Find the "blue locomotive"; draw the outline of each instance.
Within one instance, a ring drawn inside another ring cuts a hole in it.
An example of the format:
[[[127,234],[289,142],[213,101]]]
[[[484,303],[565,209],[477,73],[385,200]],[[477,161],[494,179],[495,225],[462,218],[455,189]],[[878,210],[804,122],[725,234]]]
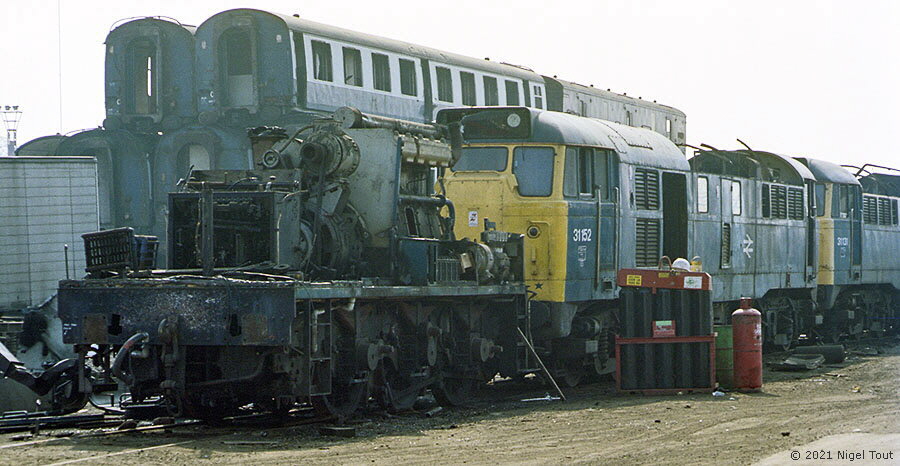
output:
[[[753,297],[764,314],[765,343],[789,348],[801,340],[835,340],[895,330],[900,272],[895,252],[900,244],[900,231],[895,216],[898,192],[889,175],[870,175],[859,180],[843,168],[825,161],[793,157],[757,150],[700,150],[687,162],[672,142],[652,132],[604,121],[532,109],[479,107],[441,110],[437,121],[462,126],[466,143],[461,160],[445,178],[446,194],[465,215],[457,216],[457,232],[474,236],[478,218],[488,217],[502,229],[526,234],[526,282],[535,289],[535,308],[547,314],[545,332],[552,338],[578,340],[585,337],[575,332],[578,320],[593,320],[597,329],[613,325],[619,290],[614,280],[616,270],[627,267],[656,267],[662,256],[690,258],[714,277],[713,297],[717,322],[725,322],[741,296]],[[605,359],[601,354],[576,355],[588,372],[597,366],[590,361]],[[592,336],[602,348],[603,332],[598,330]]]

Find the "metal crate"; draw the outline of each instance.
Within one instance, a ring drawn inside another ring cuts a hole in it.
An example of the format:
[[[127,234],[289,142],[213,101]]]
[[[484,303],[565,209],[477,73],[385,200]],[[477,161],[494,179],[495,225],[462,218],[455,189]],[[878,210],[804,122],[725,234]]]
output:
[[[110,270],[123,270],[133,266],[134,256],[134,233],[132,228],[126,227],[83,234],[86,264],[85,270],[89,273]]]
[[[700,392],[712,392],[715,388],[715,336],[694,336],[686,337],[616,338],[615,352],[617,365],[616,388],[619,393],[666,394]]]
[[[622,269],[618,274],[621,307],[619,334],[616,338],[617,391],[631,393],[660,394],[683,392],[707,392],[715,389],[715,340],[712,327],[712,314],[711,277],[705,273],[666,269]]]

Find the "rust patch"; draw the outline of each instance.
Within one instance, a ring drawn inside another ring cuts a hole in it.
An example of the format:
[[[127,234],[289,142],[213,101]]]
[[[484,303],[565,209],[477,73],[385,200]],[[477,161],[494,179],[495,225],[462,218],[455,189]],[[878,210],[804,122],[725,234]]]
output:
[[[86,343],[105,344],[108,342],[108,327],[107,316],[104,314],[86,314],[83,319],[83,337]]]
[[[268,330],[267,320],[265,315],[257,313],[245,314],[241,316],[242,340],[244,344],[262,344],[267,342],[270,338]]]

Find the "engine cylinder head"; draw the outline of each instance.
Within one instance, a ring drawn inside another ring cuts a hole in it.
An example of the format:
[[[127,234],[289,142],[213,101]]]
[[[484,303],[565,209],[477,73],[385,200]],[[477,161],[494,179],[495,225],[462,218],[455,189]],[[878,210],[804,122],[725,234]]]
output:
[[[353,173],[359,165],[360,151],[355,141],[339,129],[324,128],[315,132],[303,142],[299,151],[302,162],[308,169],[314,172],[324,171],[325,176],[334,176],[338,177],[347,176]]]

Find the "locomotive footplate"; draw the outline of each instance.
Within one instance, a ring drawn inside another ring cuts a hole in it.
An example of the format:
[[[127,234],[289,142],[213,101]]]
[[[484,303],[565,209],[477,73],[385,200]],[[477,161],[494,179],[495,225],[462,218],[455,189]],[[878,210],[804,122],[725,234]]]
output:
[[[163,319],[177,320],[179,338],[194,345],[235,346],[242,345],[267,346],[291,345],[291,322],[295,315],[294,294],[290,282],[270,283],[223,279],[197,280],[145,280],[112,279],[100,281],[61,281],[59,291],[59,315],[63,323],[63,340],[69,344],[105,344],[120,345],[139,332],[147,333],[146,344],[161,344],[160,335],[164,330]]]
[[[268,275],[270,281],[158,274],[152,278],[120,278],[60,281],[59,312],[65,343],[74,344],[83,368],[90,362],[101,370],[80,380],[79,391],[89,393],[111,376],[127,386],[133,402],[142,403],[162,398],[161,405],[176,415],[220,416],[248,403],[278,410],[306,400],[336,415],[348,415],[367,398],[371,384],[374,397],[395,410],[406,408],[427,385],[437,384],[444,392],[463,393],[474,380],[481,380],[481,370],[516,373],[516,351],[502,352],[503,345],[514,347],[515,338],[482,326],[482,315],[494,322],[513,317],[527,305],[523,285],[480,285],[462,282],[427,286],[393,286],[356,281],[306,282]]]
[[[291,323],[296,314],[295,301],[360,298],[405,298],[477,296],[520,296],[524,294],[524,286],[520,284],[482,285],[460,283],[425,286],[394,286],[366,284],[358,281],[324,282],[277,281],[269,282],[221,278],[202,279],[198,278],[184,279],[161,278],[153,279],[66,280],[60,282],[59,297],[64,342],[70,344],[104,344],[121,345],[138,332],[147,332],[146,343],[159,344],[162,319],[178,317],[178,336],[194,345],[231,346],[287,346],[299,343],[292,340]]]

